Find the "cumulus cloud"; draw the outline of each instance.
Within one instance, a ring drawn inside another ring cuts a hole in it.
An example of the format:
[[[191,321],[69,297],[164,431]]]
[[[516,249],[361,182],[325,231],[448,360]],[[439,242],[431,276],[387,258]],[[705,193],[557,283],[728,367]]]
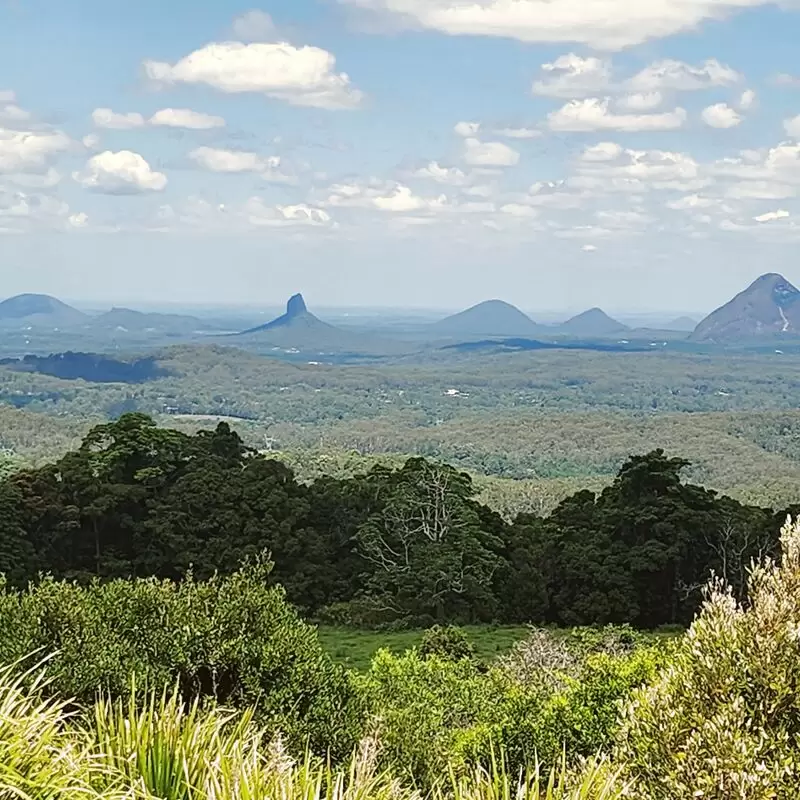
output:
[[[12,90],[0,90],[0,103],[14,103],[16,100],[16,93]]]
[[[156,83],[206,85],[226,93],[258,93],[296,105],[332,109],[354,108],[362,102],[363,94],[352,86],[349,75],[335,72],[336,58],[328,51],[312,46],[296,47],[286,42],[264,43],[221,42],[209,44],[189,54],[174,64],[147,60],[143,65],[147,77]]]
[[[686,121],[687,115],[685,109],[677,108],[669,112],[654,114],[616,114],[610,110],[610,99],[589,98],[584,100],[575,100],[548,115],[548,123],[551,130],[566,132],[585,132],[609,130],[629,132],[674,130],[682,127]]]
[[[402,23],[455,35],[470,35],[503,37],[529,42],[575,42],[606,50],[620,49],[695,28],[708,19],[717,19],[743,8],[769,4],[767,0],[648,0],[644,2],[621,2],[617,0],[485,0],[470,2],[459,0],[338,0],[341,3],[390,15]]]
[[[737,126],[742,123],[742,118],[738,112],[725,103],[719,103],[706,107],[701,113],[701,117],[703,121],[707,126],[719,129],[729,129]]]
[[[741,94],[738,104],[740,110],[745,111],[750,110],[756,104],[757,98],[757,94],[754,90],[748,89]]]
[[[791,118],[784,121],[784,128],[788,136],[796,139],[800,139],[800,115]]]
[[[144,117],[140,114],[136,112],[120,113],[115,112],[109,108],[97,108],[92,113],[92,121],[95,127],[104,129],[121,130],[140,128],[146,124]]]
[[[684,153],[658,150],[643,150],[623,149],[611,143],[594,146],[585,150],[578,164],[577,176],[570,179],[570,185],[586,189],[605,191],[614,190],[614,181],[630,182],[627,186],[623,183],[618,188],[642,192],[652,189],[690,190],[695,186],[705,185],[708,181],[702,174],[701,166],[690,156]]]
[[[262,10],[254,9],[239,15],[233,20],[232,31],[237,40],[244,42],[270,42],[276,37],[276,27],[271,16]]]
[[[611,65],[608,60],[595,57],[583,58],[572,53],[561,56],[553,62],[542,65],[542,70],[545,74],[543,78],[534,82],[532,88],[532,94],[560,98],[577,98],[604,92],[611,82]]]
[[[413,172],[413,177],[432,180],[440,183],[458,186],[463,184],[467,179],[466,174],[461,170],[455,167],[445,167],[441,165],[435,160],[423,167],[418,169]]]
[[[699,66],[694,66],[680,61],[668,59],[653,63],[631,78],[627,83],[628,88],[641,92],[668,90],[677,91],[695,91],[715,87],[734,85],[741,80],[741,75],[730,67],[721,63],[715,59],[709,59]]]
[[[617,106],[622,110],[635,112],[650,111],[655,109],[662,105],[664,98],[660,91],[648,91],[650,92],[628,94],[620,98],[617,102]]]
[[[447,197],[443,194],[433,197],[426,197],[415,194],[411,188],[403,184],[374,182],[367,185],[353,184],[336,184],[330,187],[328,197],[322,204],[331,207],[342,207],[365,208],[387,212],[407,214],[413,212],[432,212],[444,209],[447,204]]]
[[[333,223],[331,216],[324,210],[303,204],[291,205],[280,205],[272,206],[268,204],[260,197],[254,197],[249,199],[245,205],[245,214],[250,224],[259,227],[296,227],[300,226],[323,227],[331,227]]]
[[[460,121],[454,127],[454,131],[457,135],[465,138],[474,137],[480,132],[481,127],[480,123],[476,122]]]
[[[153,170],[149,164],[140,154],[127,150],[117,152],[105,151],[94,156],[88,161],[83,171],[73,173],[73,178],[85,188],[108,194],[136,194],[152,191],[162,191],[167,183],[167,178],[163,173]]]
[[[292,179],[280,171],[282,162],[280,157],[276,156],[265,157],[253,152],[215,148],[203,146],[190,151],[189,156],[199,167],[212,172],[233,174],[240,173],[256,173],[268,180],[279,182],[288,182]]]
[[[623,154],[623,148],[618,144],[611,142],[602,142],[586,148],[581,155],[580,159],[585,162],[608,162],[617,160]]]
[[[36,131],[10,130],[0,127],[0,173],[21,173],[46,171],[53,157],[70,149],[73,143],[67,135],[59,131]]]
[[[760,215],[753,218],[757,223],[765,223],[790,217],[790,213],[783,209],[778,209],[778,210]]]
[[[149,125],[198,130],[206,130],[225,126],[225,121],[222,117],[210,115],[188,109],[165,108],[158,111],[150,118]]]
[[[68,217],[68,223],[73,228],[79,229],[87,227],[89,223],[89,218],[87,213],[83,212],[79,212],[73,214]]]
[[[464,161],[472,166],[493,167],[507,167],[514,166],[519,162],[520,153],[502,142],[483,142],[475,138],[467,138],[464,142]]]

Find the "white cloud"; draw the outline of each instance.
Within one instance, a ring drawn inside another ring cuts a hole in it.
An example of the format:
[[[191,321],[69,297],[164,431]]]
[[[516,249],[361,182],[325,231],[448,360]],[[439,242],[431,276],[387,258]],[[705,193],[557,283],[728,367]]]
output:
[[[690,190],[705,185],[708,181],[701,173],[701,166],[690,156],[683,153],[658,150],[621,150],[612,144],[602,145],[604,149],[590,148],[585,151],[578,165],[578,175],[570,180],[570,185],[582,188],[602,191],[625,190],[644,192],[650,189]],[[613,181],[623,182],[618,186],[614,186]]]
[[[711,163],[708,168],[710,173],[717,176],[728,177],[748,181],[765,181],[783,183],[800,183],[800,144],[791,144],[785,143],[765,151],[743,151],[738,158],[724,158]]]
[[[59,184],[61,180],[61,175],[54,167],[50,167],[44,172],[32,172],[12,173],[5,176],[7,180],[16,185],[28,188],[51,188]]]
[[[232,31],[237,39],[244,42],[269,42],[276,36],[276,28],[271,16],[267,13],[261,10],[254,9],[239,15],[233,20]]]
[[[787,134],[793,138],[800,139],[800,115],[788,119],[784,123],[784,128]]]
[[[480,123],[475,122],[461,121],[454,126],[454,132],[459,136],[467,138],[476,136],[479,132],[481,127]]]
[[[778,209],[778,210],[760,215],[753,218],[756,222],[763,223],[773,221],[790,217],[790,213],[783,209]]]
[[[245,215],[250,224],[259,227],[331,227],[333,223],[331,216],[324,210],[303,204],[269,206],[261,197],[251,197],[245,205]]]
[[[780,73],[775,76],[772,81],[775,84],[781,86],[800,86],[800,77],[795,76],[785,73]]]
[[[656,114],[616,114],[609,110],[610,99],[589,98],[584,100],[575,100],[548,115],[548,123],[551,130],[566,132],[584,132],[610,130],[629,132],[650,131],[667,131],[682,128],[688,116],[683,108],[677,108],[672,111]]]
[[[472,166],[493,167],[508,167],[516,165],[519,161],[520,153],[502,142],[483,142],[474,138],[467,138],[464,142],[465,147],[464,160]]]
[[[108,108],[97,108],[92,113],[92,120],[95,127],[104,129],[123,130],[141,128],[146,124],[143,116],[137,112],[121,113],[117,113]]]
[[[671,201],[666,204],[668,208],[675,210],[693,211],[695,210],[712,208],[720,205],[721,201],[716,198],[707,197],[696,194],[692,194],[683,197],[677,200]]]
[[[79,212],[69,216],[68,219],[69,225],[74,228],[84,228],[88,226],[89,220],[88,214],[84,212]]]
[[[747,89],[741,95],[738,104],[740,110],[746,111],[751,109],[756,104],[757,98],[757,93],[751,89]]]
[[[54,156],[68,150],[73,144],[71,139],[65,134],[59,131],[29,131],[11,130],[0,128],[0,173],[21,173],[45,171]]]
[[[667,59],[653,63],[631,78],[626,84],[632,89],[643,92],[664,90],[681,91],[694,91],[715,87],[733,85],[741,80],[741,75],[730,67],[722,64],[715,59],[709,59],[700,66],[694,66],[679,61]]]
[[[662,93],[659,91],[648,91],[650,92],[628,94],[620,98],[617,102],[618,107],[623,110],[630,111],[651,111],[661,106],[664,100]]]
[[[537,217],[541,214],[539,210],[530,205],[518,203],[509,203],[500,207],[499,211],[504,214],[520,218],[532,218]]]
[[[454,185],[462,185],[467,179],[466,174],[461,170],[455,167],[444,167],[434,160],[427,165],[413,172],[413,176],[419,178],[433,180],[440,183]]]
[[[215,148],[203,146],[190,151],[189,156],[199,167],[212,172],[233,174],[240,173],[256,173],[268,180],[276,182],[291,182],[292,178],[281,173],[281,158],[277,156],[264,157],[253,152]]]
[[[225,121],[222,117],[205,114],[188,109],[165,108],[158,111],[150,118],[149,124],[153,126],[160,126],[198,130],[206,130],[225,126]]]
[[[562,98],[578,98],[606,91],[611,81],[611,65],[608,60],[595,57],[583,58],[572,53],[561,56],[553,62],[542,65],[542,70],[547,74],[544,78],[534,82],[532,88],[532,94]]]
[[[336,58],[328,51],[312,46],[296,47],[286,42],[262,43],[221,42],[209,44],[191,53],[172,65],[166,62],[146,61],[143,66],[147,77],[153,81],[166,84],[177,83],[207,85],[227,93],[259,93],[296,105],[333,109],[354,108],[362,102],[363,94],[352,86],[348,74],[335,72]]]
[[[731,185],[726,191],[726,196],[733,199],[742,200],[779,200],[786,199],[796,196],[797,192],[795,187],[779,182],[760,180],[745,181]]]
[[[766,0],[591,0],[475,0],[468,2],[461,0],[339,0],[341,3],[393,15],[401,22],[454,35],[472,35],[510,38],[527,42],[582,43],[598,49],[620,49],[696,28],[705,20],[723,17],[743,8],[768,4]]]
[[[596,252],[598,248],[594,245],[590,244],[585,244],[587,245],[583,245],[581,249],[583,252],[590,253]]]
[[[16,93],[12,90],[0,90],[0,103],[14,103],[16,100]]]
[[[405,213],[413,211],[429,210],[441,207],[446,203],[446,197],[442,195],[432,200],[415,195],[408,186],[399,185],[393,194],[373,198],[372,202],[375,208],[383,211]]]
[[[94,150],[98,148],[100,143],[100,138],[97,134],[93,133],[92,134],[88,134],[82,138],[81,142],[86,149],[90,150]]]
[[[443,194],[433,197],[426,197],[415,194],[410,187],[397,183],[383,183],[371,180],[368,185],[352,184],[335,184],[329,188],[327,198],[321,204],[328,207],[341,207],[364,208],[394,213],[431,212],[444,210],[447,205],[447,197]]]
[[[25,122],[31,120],[33,115],[28,111],[12,103],[0,107],[0,122],[12,123]]]
[[[542,136],[542,131],[535,129],[522,127],[518,128],[509,127],[494,130],[493,134],[501,137],[520,140],[524,140],[538,138]]]
[[[586,148],[580,156],[581,160],[587,162],[607,162],[616,160],[623,154],[623,149],[620,145],[610,142],[602,142]]]
[[[83,172],[73,172],[73,178],[85,188],[108,194],[135,194],[151,191],[163,191],[168,181],[164,174],[153,170],[149,164],[140,154],[126,150],[117,152],[105,151],[89,159]]]
[[[729,129],[737,126],[742,123],[742,118],[738,112],[725,103],[718,103],[707,107],[702,111],[701,116],[702,120],[707,126],[719,129]]]

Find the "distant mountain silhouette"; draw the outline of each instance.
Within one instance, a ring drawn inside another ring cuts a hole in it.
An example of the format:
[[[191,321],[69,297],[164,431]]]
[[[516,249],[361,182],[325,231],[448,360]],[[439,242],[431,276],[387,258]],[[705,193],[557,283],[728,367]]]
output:
[[[681,316],[665,325],[664,329],[668,331],[693,332],[698,325],[698,321],[687,316]]]
[[[66,326],[79,324],[88,318],[83,313],[52,296],[39,294],[22,294],[10,298],[0,303],[0,323],[28,322],[32,324]]]
[[[781,275],[776,273],[769,273],[761,276],[745,290],[704,319],[690,336],[691,341],[707,343],[724,343],[774,337],[797,337],[800,333],[800,291]]]
[[[574,336],[585,337],[603,336],[627,331],[628,327],[607,315],[602,309],[594,307],[562,323],[558,328],[559,332]]]
[[[116,331],[136,333],[154,332],[170,334],[186,334],[209,328],[199,319],[188,315],[153,313],[146,313],[126,308],[115,307],[110,311],[91,320],[91,327]]]
[[[500,300],[489,300],[432,324],[430,330],[441,336],[472,336],[476,335],[512,337],[522,337],[535,335],[541,333],[541,329],[534,321],[513,305]]]
[[[396,342],[380,340],[376,337],[345,330],[324,322],[308,311],[306,304],[301,294],[296,294],[288,300],[286,313],[267,323],[244,331],[234,336],[256,345],[267,343],[275,347],[286,349],[294,349],[307,353],[364,353],[389,352],[408,349]]]

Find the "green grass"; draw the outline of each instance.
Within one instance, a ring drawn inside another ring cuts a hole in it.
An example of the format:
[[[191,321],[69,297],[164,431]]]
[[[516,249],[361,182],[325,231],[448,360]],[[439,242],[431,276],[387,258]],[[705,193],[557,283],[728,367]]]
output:
[[[332,626],[319,626],[320,640],[333,659],[351,668],[366,670],[369,666],[373,655],[380,649],[385,648],[396,653],[400,653],[419,644],[423,636],[424,630],[392,631],[376,631],[352,629]],[[482,661],[487,662],[510,650],[514,644],[527,636],[528,628],[523,626],[466,626],[464,629],[475,647],[478,656]]]

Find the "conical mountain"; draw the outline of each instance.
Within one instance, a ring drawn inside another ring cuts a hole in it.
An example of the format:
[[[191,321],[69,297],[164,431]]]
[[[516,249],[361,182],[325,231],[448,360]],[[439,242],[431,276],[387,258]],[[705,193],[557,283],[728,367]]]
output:
[[[700,323],[690,337],[691,341],[707,343],[725,343],[773,337],[790,337],[800,335],[800,291],[781,275],[776,273],[769,273],[761,276],[746,289],[720,308],[714,311]]]
[[[430,326],[435,335],[448,336],[482,336],[519,337],[534,336],[542,332],[538,325],[515,306],[500,300],[489,300],[439,321]]]
[[[594,307],[564,322],[559,328],[559,332],[573,336],[592,337],[609,335],[623,332],[628,330],[627,326],[609,316],[602,309]]]
[[[86,315],[52,296],[40,294],[22,294],[10,298],[0,303],[0,323],[11,324],[18,322],[35,325],[56,325],[65,326],[79,324],[86,320]]]
[[[342,329],[322,321],[309,311],[301,294],[296,294],[288,300],[286,313],[267,323],[247,330],[236,335],[256,346],[267,345],[284,349],[294,349],[308,354],[383,353],[406,348],[398,347],[398,343]]]
[[[681,316],[664,325],[664,330],[670,331],[689,332],[694,331],[698,324],[697,320],[687,316]]]

